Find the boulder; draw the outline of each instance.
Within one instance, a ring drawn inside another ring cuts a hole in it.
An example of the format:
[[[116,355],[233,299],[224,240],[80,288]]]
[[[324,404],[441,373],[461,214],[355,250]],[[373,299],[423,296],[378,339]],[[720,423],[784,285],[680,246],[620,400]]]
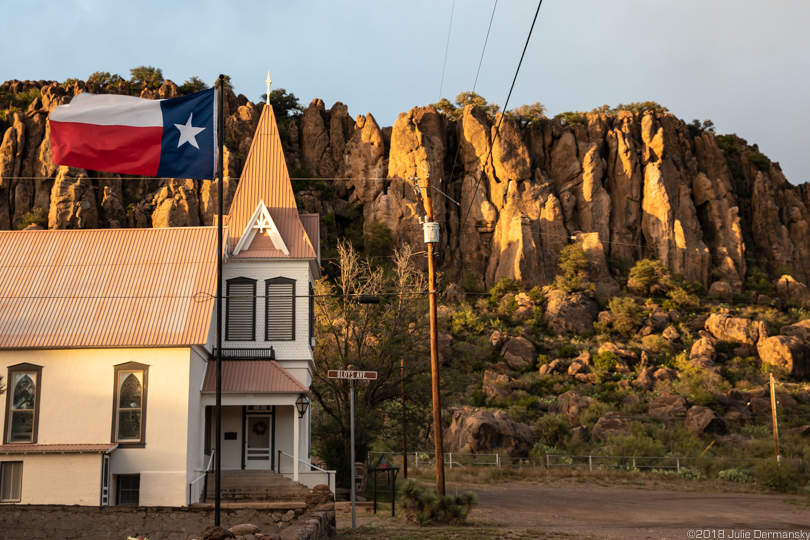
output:
[[[657,381],[661,380],[668,381],[674,380],[677,376],[676,370],[670,368],[664,367],[658,367],[653,373],[653,378]]]
[[[795,336],[787,336],[777,335],[762,340],[756,345],[761,362],[784,369],[794,377],[803,378],[810,375],[810,347]]]
[[[580,413],[589,407],[594,399],[579,394],[572,389],[558,396],[555,405],[555,410],[566,417],[571,424],[576,424],[578,420]]]
[[[487,452],[498,449],[502,449],[508,452],[510,456],[517,457],[526,456],[533,445],[532,432],[528,425],[516,422],[503,410],[483,410],[467,406],[452,410],[451,426],[444,433],[445,451],[474,453]]]
[[[694,405],[686,412],[685,427],[694,433],[708,433],[721,435],[727,433],[726,423],[720,418],[709,408],[704,406]]]
[[[768,334],[764,322],[738,317],[732,317],[725,313],[713,313],[707,319],[705,323],[705,328],[709,332],[717,339],[722,341],[754,345],[761,339],[767,338]]]
[[[215,526],[211,526],[200,532],[201,540],[224,540],[232,538],[235,538],[235,535],[230,531],[221,527]]]
[[[648,366],[644,366],[641,370],[636,378],[632,381],[632,385],[639,389],[646,390],[651,390],[655,384],[655,380],[653,376],[653,369]]]
[[[797,338],[805,344],[810,346],[810,319],[806,319],[796,323],[782,327],[780,333],[787,336],[792,336]]]
[[[329,487],[324,484],[318,484],[311,489],[305,497],[305,501],[310,508],[327,502],[334,502],[334,495]]]
[[[713,365],[716,353],[715,344],[716,346],[716,341],[708,333],[694,342],[690,350],[689,357],[689,362],[702,367],[709,367]]]
[[[591,433],[593,439],[604,441],[611,437],[619,435],[627,435],[629,432],[629,420],[618,412],[610,411],[601,416],[594,426]]]
[[[527,339],[519,336],[507,339],[501,351],[501,354],[510,368],[519,371],[533,364],[537,356],[535,346]]]
[[[597,302],[586,294],[581,292],[567,293],[559,289],[552,289],[547,296],[546,321],[553,331],[561,333],[585,333],[593,330],[593,324],[599,312]]]
[[[679,340],[681,336],[675,327],[670,325],[665,328],[662,334],[664,338],[671,341],[675,341]]]
[[[564,365],[561,359],[555,359],[539,367],[539,375],[542,376],[556,372],[560,372],[564,371]]]
[[[789,274],[784,274],[776,281],[776,289],[779,297],[788,302],[802,305],[806,305],[810,304],[810,289],[803,283],[798,281]]]
[[[501,347],[508,337],[506,334],[497,329],[493,330],[489,337],[489,342],[492,347],[497,349]]]
[[[583,363],[578,360],[573,360],[569,366],[567,372],[569,376],[575,376],[578,374],[585,374],[588,370],[588,365]]]
[[[726,281],[720,280],[712,283],[710,286],[707,294],[711,298],[715,298],[728,301],[732,299],[734,292],[733,287]]]
[[[649,403],[648,414],[655,418],[663,419],[684,416],[687,411],[687,404],[685,399],[678,394],[663,394],[655,398]]]
[[[511,379],[506,374],[498,373],[490,369],[486,369],[483,374],[482,391],[488,399],[504,400],[508,398],[511,392]]]

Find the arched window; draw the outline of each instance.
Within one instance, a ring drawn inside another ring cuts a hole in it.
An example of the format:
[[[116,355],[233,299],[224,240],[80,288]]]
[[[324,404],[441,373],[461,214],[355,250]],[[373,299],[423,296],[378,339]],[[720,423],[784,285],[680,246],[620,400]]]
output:
[[[283,276],[265,280],[266,286],[266,308],[265,313],[266,341],[286,341],[295,339],[295,280]]]
[[[145,444],[146,397],[148,366],[131,362],[115,366],[114,416],[113,421],[113,442],[117,442],[121,445],[141,446]]]
[[[19,364],[9,367],[8,378],[9,384],[7,401],[5,439],[5,443],[17,443],[36,442],[37,438],[38,415],[41,374],[42,368],[31,364]]]

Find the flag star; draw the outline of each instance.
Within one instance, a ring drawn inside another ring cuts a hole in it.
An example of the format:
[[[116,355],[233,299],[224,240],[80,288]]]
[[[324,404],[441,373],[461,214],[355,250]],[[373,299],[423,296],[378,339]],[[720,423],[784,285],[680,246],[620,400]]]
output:
[[[187,122],[184,124],[174,124],[180,133],[178,144],[178,148],[185,143],[189,143],[194,147],[199,150],[199,146],[196,140],[196,135],[206,129],[205,127],[196,127],[192,126],[192,121],[193,113],[191,113],[188,118]]]

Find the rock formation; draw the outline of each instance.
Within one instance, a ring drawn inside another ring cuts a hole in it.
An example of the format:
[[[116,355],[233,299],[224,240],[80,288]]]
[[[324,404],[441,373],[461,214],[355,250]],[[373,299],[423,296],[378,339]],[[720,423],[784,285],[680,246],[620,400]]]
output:
[[[316,98],[300,116],[290,118],[281,133],[292,175],[340,179],[303,185],[298,194],[303,209],[351,220],[361,215],[365,232],[374,222],[386,225],[394,242],[421,242],[419,219],[425,212],[411,178],[429,178],[437,220],[441,223],[441,267],[448,277],[487,286],[506,276],[531,284],[548,284],[555,274],[558,251],[573,238],[587,239],[589,255],[600,265],[599,281],[613,289],[614,262],[627,266],[643,256],[661,259],[674,274],[708,287],[713,282],[727,283],[735,293],[744,285],[751,260],[774,277],[787,273],[803,284],[810,281],[810,186],[791,186],[779,167],[741,139],[731,135],[721,136],[689,126],[671,114],[653,110],[585,113],[575,122],[547,118],[527,125],[507,116],[496,139],[494,118],[481,109],[468,105],[456,120],[430,107],[416,107],[400,115],[392,128],[381,128],[370,113],[352,119],[346,106],[338,101],[329,108]],[[216,200],[212,182],[174,179],[119,179],[116,175],[58,167],[51,163],[47,114],[80,91],[128,93],[152,98],[178,96],[179,88],[168,80],[156,89],[139,90],[125,81],[103,88],[81,82],[7,81],[0,88],[0,228],[22,228],[34,224],[51,228],[182,226],[211,223]],[[226,168],[229,178],[238,178],[262,107],[228,91],[226,97]],[[227,179],[227,205],[237,183]]]

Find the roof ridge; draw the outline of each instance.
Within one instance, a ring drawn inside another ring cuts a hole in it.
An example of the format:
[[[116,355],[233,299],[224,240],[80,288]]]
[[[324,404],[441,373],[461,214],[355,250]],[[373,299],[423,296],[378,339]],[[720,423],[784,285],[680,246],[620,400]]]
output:
[[[299,381],[295,378],[282,366],[275,360],[270,360],[271,364],[281,370],[284,375],[294,383],[300,387],[304,392],[308,392],[307,388]]]

